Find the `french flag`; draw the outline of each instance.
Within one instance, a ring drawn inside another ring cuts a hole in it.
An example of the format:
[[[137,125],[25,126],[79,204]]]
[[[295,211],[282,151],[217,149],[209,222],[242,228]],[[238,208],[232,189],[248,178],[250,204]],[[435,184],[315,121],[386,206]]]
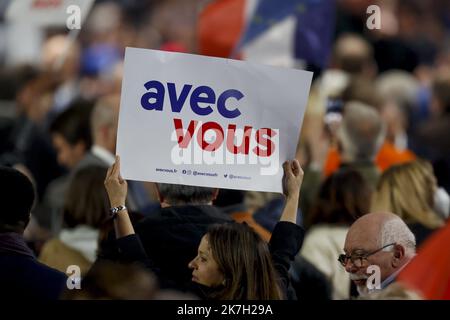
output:
[[[234,58],[258,62],[272,65],[290,67],[303,67],[310,65],[320,69],[327,68],[334,32],[336,8],[335,0],[217,0],[208,4],[201,12],[198,24],[199,53],[204,55],[229,58]]]

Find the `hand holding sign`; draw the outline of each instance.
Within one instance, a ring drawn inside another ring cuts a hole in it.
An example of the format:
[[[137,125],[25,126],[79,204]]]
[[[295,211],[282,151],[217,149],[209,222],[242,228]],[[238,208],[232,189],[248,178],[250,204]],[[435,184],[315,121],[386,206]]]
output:
[[[295,197],[299,195],[301,186],[303,179],[304,173],[297,159],[290,161],[284,162],[283,167],[284,172],[283,179],[283,194],[287,197],[285,198]]]
[[[283,178],[283,192],[286,198],[285,206],[279,221],[285,221],[293,223],[297,223],[297,213],[299,201],[300,191],[301,186],[303,179],[303,171],[299,163],[296,159],[292,161],[285,161],[283,164],[283,169],[284,173]]]
[[[127,182],[121,177],[120,172],[120,157],[116,155],[116,162],[108,169],[104,184],[108,194],[110,201],[111,207],[116,207],[125,205],[127,194]]]

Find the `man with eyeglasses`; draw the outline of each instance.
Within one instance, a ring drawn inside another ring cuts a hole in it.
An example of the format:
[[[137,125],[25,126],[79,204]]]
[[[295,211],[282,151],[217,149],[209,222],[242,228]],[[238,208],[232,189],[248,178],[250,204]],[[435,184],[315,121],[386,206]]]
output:
[[[373,289],[373,285],[367,281],[374,271],[379,269],[379,276],[380,288],[383,289],[393,282],[399,273],[415,255],[415,248],[416,244],[414,235],[407,226],[397,215],[390,213],[371,213],[363,216],[354,222],[347,234],[344,249],[345,254],[340,255],[338,260],[350,275],[350,278],[356,286],[360,296],[367,295]]]

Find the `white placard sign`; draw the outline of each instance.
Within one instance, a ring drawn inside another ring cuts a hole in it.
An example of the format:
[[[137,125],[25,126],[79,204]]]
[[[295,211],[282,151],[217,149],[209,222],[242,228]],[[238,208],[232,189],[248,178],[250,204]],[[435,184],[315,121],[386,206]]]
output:
[[[313,73],[299,70],[272,67],[241,61],[144,49],[126,48],[117,144],[117,153],[121,156],[122,174],[125,179],[246,190],[281,192],[282,162],[294,158]]]
[[[6,14],[6,20],[10,22],[22,22],[42,27],[53,26],[66,26],[72,15],[78,15],[80,21],[78,21],[81,25],[87,16],[95,0],[13,0],[7,9]]]

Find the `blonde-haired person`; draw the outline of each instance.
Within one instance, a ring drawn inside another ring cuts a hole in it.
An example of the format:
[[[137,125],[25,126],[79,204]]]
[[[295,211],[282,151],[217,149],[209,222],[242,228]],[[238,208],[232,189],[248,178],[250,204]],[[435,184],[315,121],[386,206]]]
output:
[[[431,164],[424,160],[419,159],[414,161],[391,167],[383,173],[379,181],[372,200],[372,212],[384,212],[389,211],[395,213],[406,222],[414,234],[418,245],[419,245],[436,229],[444,225],[444,220],[434,211],[434,203],[435,193],[438,188]]]

